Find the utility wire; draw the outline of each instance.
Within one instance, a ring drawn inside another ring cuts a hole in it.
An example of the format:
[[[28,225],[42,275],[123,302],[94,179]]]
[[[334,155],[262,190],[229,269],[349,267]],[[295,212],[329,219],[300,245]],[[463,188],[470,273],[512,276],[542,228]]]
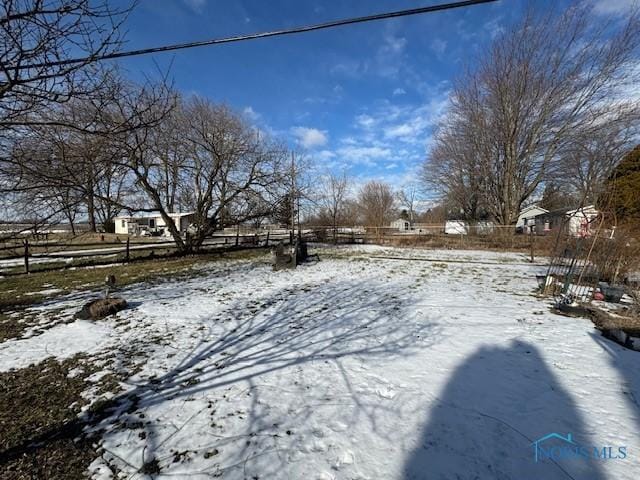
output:
[[[498,0],[466,0],[461,1],[403,10],[337,20],[322,23],[266,32],[192,42],[142,49],[77,58],[31,64],[13,67],[19,70],[25,69],[86,63],[112,59],[144,55],[155,53],[186,49],[190,48],[223,44],[280,36],[303,33],[349,25],[435,12],[494,2]]]

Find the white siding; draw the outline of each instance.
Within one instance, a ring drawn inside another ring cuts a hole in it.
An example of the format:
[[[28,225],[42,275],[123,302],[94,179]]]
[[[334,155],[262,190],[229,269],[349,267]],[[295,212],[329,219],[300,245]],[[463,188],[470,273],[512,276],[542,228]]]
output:
[[[119,218],[118,217],[114,220],[115,226],[115,233],[118,234],[128,234],[128,220],[123,218]]]

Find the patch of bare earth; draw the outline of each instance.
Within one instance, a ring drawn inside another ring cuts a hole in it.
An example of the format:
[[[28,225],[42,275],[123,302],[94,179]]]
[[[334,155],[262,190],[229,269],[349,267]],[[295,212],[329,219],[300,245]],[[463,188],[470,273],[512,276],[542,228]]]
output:
[[[87,358],[81,355],[62,361],[49,359],[26,368],[0,373],[0,464],[0,479],[5,480],[30,479],[82,479],[89,465],[98,455],[94,444],[96,440],[85,436],[82,432],[87,423],[79,418],[81,408],[88,403],[80,396],[87,386],[87,377],[96,371]]]

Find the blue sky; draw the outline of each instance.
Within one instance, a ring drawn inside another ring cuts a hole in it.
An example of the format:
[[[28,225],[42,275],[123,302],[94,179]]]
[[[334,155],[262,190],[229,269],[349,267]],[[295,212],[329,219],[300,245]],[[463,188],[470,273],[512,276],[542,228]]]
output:
[[[198,94],[229,105],[246,115],[263,129],[287,141],[290,146],[304,151],[319,170],[345,171],[359,183],[372,178],[387,180],[398,188],[416,181],[419,166],[424,160],[434,125],[445,109],[452,81],[467,66],[471,66],[499,32],[521,14],[527,3],[523,0],[502,0],[495,3],[444,12],[346,27],[306,34],[188,50],[129,59],[121,64],[134,78],[171,66],[171,75],[181,92]],[[434,0],[314,0],[142,0],[127,22],[127,49],[235,35],[433,4]],[[597,2],[598,13],[617,14],[630,4],[630,0],[588,0]],[[535,8],[545,8],[545,1],[540,1]]]

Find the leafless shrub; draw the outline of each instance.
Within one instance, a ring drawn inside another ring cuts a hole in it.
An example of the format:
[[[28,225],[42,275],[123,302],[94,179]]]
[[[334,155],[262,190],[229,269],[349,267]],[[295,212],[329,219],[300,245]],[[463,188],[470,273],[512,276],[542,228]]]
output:
[[[638,236],[639,230],[634,227],[627,226],[617,228],[613,234],[612,238],[599,238],[595,240],[591,261],[597,267],[599,274],[601,280],[612,283],[628,283],[629,277],[640,272],[640,236]]]

